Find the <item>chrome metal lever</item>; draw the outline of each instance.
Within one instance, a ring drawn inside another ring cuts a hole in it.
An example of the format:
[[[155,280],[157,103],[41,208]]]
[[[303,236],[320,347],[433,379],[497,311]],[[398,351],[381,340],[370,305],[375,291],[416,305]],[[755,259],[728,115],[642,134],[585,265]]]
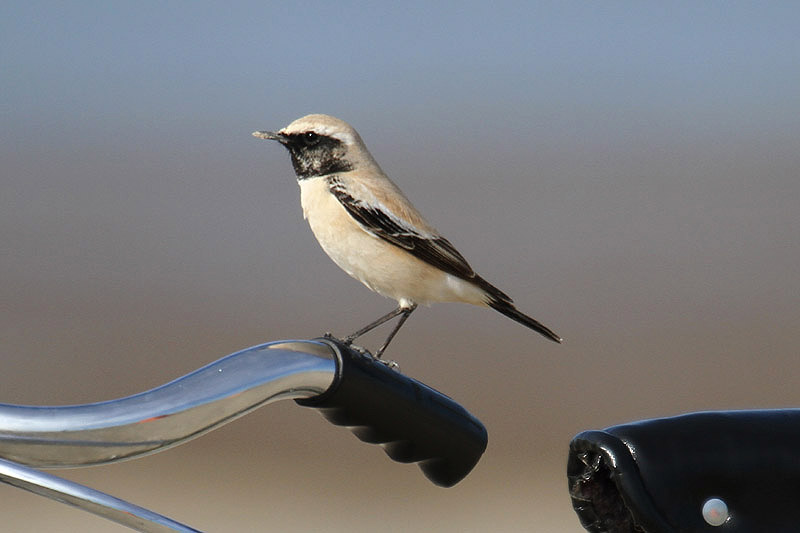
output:
[[[270,402],[285,399],[309,398],[325,392],[334,380],[336,369],[335,347],[321,341],[280,341],[256,346],[230,355],[160,387],[121,399],[82,405],[47,407],[0,404],[0,457],[30,466],[41,467],[71,467],[108,463],[159,451],[194,438]]]

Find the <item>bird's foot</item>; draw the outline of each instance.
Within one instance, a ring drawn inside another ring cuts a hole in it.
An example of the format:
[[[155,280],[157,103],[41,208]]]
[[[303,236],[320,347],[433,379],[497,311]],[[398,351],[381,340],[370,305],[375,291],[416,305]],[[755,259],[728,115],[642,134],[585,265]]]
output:
[[[397,372],[401,372],[399,364],[395,361],[391,360],[382,360],[384,359],[372,358],[376,361],[388,367],[388,368]]]
[[[361,354],[369,357],[393,370],[400,372],[400,366],[396,361],[390,360],[385,360],[381,359],[382,353],[386,346],[384,345],[376,354],[372,354],[368,349],[358,345],[353,344],[353,340],[358,337],[348,336],[341,339],[335,336],[330,332],[326,332],[323,336],[323,338],[330,339],[343,344],[353,350]]]
[[[339,338],[335,336],[330,332],[326,332],[323,336],[323,338],[329,339],[340,343],[363,355],[375,358],[370,351],[361,346],[352,343],[355,338],[347,337],[343,338]]]
[[[323,338],[332,340],[345,345],[346,346],[351,346],[354,339],[352,339],[349,337],[340,338],[332,334],[333,333],[329,331],[324,333]]]
[[[348,344],[349,348],[361,354],[362,355],[367,356],[374,359],[374,357],[371,352],[367,349],[361,346],[352,344]]]

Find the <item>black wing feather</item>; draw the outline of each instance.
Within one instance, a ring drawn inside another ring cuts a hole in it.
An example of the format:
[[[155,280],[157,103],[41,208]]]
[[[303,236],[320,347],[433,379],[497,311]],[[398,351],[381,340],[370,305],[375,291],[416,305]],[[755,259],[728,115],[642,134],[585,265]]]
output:
[[[430,238],[422,236],[410,228],[403,226],[390,216],[381,210],[354,199],[339,183],[332,181],[331,186],[331,191],[351,216],[369,231],[390,243],[406,250],[416,257],[450,274],[469,281],[474,281],[476,275],[465,259],[453,246],[448,240],[442,237]]]

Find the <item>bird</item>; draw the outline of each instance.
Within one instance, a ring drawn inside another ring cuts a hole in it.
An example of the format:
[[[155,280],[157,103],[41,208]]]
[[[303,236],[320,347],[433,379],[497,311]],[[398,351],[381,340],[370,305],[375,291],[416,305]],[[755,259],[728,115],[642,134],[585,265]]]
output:
[[[511,298],[476,273],[461,253],[428,222],[380,167],[355,129],[344,121],[325,114],[310,114],[294,121],[279,131],[256,131],[251,134],[260,139],[277,141],[288,150],[300,189],[303,214],[323,250],[341,269],[376,293],[397,301],[397,308],[341,340],[348,346],[360,336],[397,317],[398,321],[373,357],[379,360],[389,344],[417,306],[443,302],[461,302],[491,308],[557,343],[562,343],[562,338],[543,324],[518,310]]]

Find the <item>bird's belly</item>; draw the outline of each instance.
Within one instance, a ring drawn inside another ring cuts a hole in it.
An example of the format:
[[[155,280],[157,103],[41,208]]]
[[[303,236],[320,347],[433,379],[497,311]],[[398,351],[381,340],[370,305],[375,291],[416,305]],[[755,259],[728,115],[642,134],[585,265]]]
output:
[[[375,292],[403,303],[414,303],[426,305],[436,302],[462,302],[483,305],[483,292],[474,285],[442,271],[415,257],[409,252],[388,242],[366,230],[353,219],[335,197],[319,184],[301,182],[302,198],[304,213],[314,234],[325,252],[340,268]]]

